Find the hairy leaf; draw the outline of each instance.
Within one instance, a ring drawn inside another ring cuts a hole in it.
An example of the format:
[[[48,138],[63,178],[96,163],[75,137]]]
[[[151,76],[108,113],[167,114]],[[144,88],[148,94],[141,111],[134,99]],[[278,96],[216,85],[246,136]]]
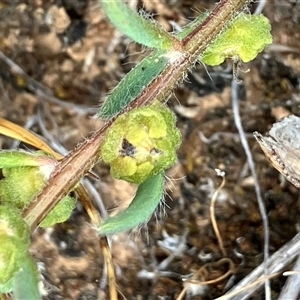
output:
[[[148,220],[154,212],[163,196],[164,188],[164,177],[162,173],[157,175],[149,178],[139,186],[136,194],[130,205],[124,211],[113,217],[109,218],[100,225],[98,229],[99,234],[104,235],[111,235],[119,233],[136,227],[148,221]]]

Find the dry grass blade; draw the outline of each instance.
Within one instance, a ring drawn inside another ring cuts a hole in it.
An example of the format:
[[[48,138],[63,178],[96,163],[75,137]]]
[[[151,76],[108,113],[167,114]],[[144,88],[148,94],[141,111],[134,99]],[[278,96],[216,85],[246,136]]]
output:
[[[300,269],[300,257],[299,255],[293,267],[293,270],[287,279],[285,285],[282,290],[278,298],[278,300],[284,300],[288,298],[293,299],[299,299],[300,287],[300,274],[298,270]]]
[[[222,253],[223,257],[226,257],[227,255],[218,227],[215,215],[215,204],[217,200],[218,195],[221,190],[224,186],[226,182],[225,176],[224,172],[219,171],[221,170],[216,170],[218,175],[222,177],[222,182],[220,186],[218,188],[213,195],[210,207],[210,216],[213,228],[218,240],[218,243]]]
[[[293,239],[282,247],[268,259],[267,264],[268,271],[271,276],[277,276],[278,272],[282,272],[286,266],[287,266],[299,255],[300,247],[300,233],[298,233]],[[225,295],[228,298],[221,298],[219,299],[243,300],[248,299],[254,291],[258,289],[264,283],[267,278],[263,276],[264,270],[264,262],[254,270],[246,277],[242,280],[232,289]],[[261,281],[262,277],[265,279]],[[236,297],[233,295],[238,295]],[[275,275],[272,273],[276,273]]]
[[[177,296],[176,300],[182,300],[190,285],[203,285],[201,286],[207,285],[216,284],[222,281],[232,274],[236,273],[235,272],[235,268],[234,264],[232,260],[228,258],[223,258],[216,262],[208,263],[204,265],[194,274],[192,278],[185,281],[185,286],[178,297]],[[201,275],[207,276],[209,272],[208,270],[213,266],[219,266],[224,264],[228,264],[228,271],[226,271],[226,273],[222,275],[217,278],[210,280],[202,281],[194,279]]]
[[[238,299],[242,299],[242,298],[231,298],[238,295],[238,297],[240,296],[239,295],[248,290],[255,288],[256,286],[260,286],[267,280],[277,277],[281,273],[277,273],[267,276],[265,276],[251,283],[244,287],[226,294],[226,295],[220,297],[215,299],[216,300],[227,300]]]
[[[239,109],[238,94],[237,89],[238,91],[238,85],[233,79],[232,84],[232,105],[235,124],[239,134],[243,148],[244,149],[251,174],[254,180],[254,184],[255,188],[256,196],[262,220],[264,232],[264,252],[263,250],[264,258],[264,275],[267,276],[268,274],[267,261],[269,257],[269,246],[270,242],[269,233],[269,223],[267,214],[266,210],[261,194],[261,190],[253,158],[243,127],[240,115]],[[271,300],[271,294],[270,283],[267,279],[265,282],[265,296],[267,300]]]
[[[62,157],[62,155],[61,155],[56,152],[43,141],[40,139],[35,135],[26,129],[14,123],[0,117],[0,134],[2,134],[8,137],[10,137],[14,139],[19,140],[46,152],[50,154],[57,159],[63,158]]]

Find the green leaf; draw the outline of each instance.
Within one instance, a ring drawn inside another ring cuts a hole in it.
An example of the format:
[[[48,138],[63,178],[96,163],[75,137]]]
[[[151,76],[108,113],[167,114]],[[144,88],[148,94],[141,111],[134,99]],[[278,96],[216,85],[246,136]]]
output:
[[[17,208],[2,204],[0,206],[0,236],[8,236],[15,239],[20,245],[20,250],[25,249],[29,246],[30,239],[30,235],[28,226],[21,216],[20,212]],[[4,244],[0,243],[1,246],[0,249],[4,247]]]
[[[17,209],[4,205],[0,205],[0,293],[10,292],[12,288],[12,279],[19,270],[20,269],[20,265],[23,261],[27,253],[30,242],[30,237],[29,228],[25,221],[22,218],[20,213]]]
[[[149,178],[139,186],[136,194],[130,205],[124,211],[113,217],[109,218],[105,221],[99,226],[98,231],[100,235],[111,235],[119,233],[136,227],[148,221],[151,216],[154,212],[163,197],[164,187],[164,174],[159,174],[150,178]]]
[[[252,60],[257,56],[259,52],[263,51],[266,46],[272,43],[271,26],[269,20],[262,15],[252,15],[243,13],[236,17],[232,22],[218,37],[210,47],[206,51],[200,60],[204,63],[213,66],[218,65],[224,62],[225,58],[231,58],[237,61],[241,60],[244,62],[248,62]]]
[[[13,289],[12,287],[13,295],[15,300],[25,300],[23,299],[37,300],[41,299],[38,287],[39,280],[39,276],[36,264],[32,257],[28,253],[19,265],[20,269],[16,274],[13,279]]]
[[[31,167],[36,166],[36,167],[47,166],[51,167],[52,166],[54,167],[57,162],[56,160],[46,155],[43,151],[31,152],[20,150],[1,150],[0,155],[0,169],[5,168],[23,167],[27,166]]]
[[[43,228],[50,227],[51,227],[56,224],[59,223],[65,222],[70,216],[76,205],[76,200],[72,197],[68,195],[67,195],[60,201],[58,205],[57,204],[42,222],[41,222],[39,226]]]
[[[6,292],[3,290],[11,288],[11,280],[16,273],[19,269],[19,263],[21,262],[20,257],[20,252],[22,252],[18,250],[18,245],[17,241],[9,236],[1,235],[0,238],[1,245],[0,254],[0,286],[2,286],[2,290],[0,290],[0,293]]]
[[[165,51],[157,50],[147,57],[133,69],[128,73],[111,93],[102,105],[97,117],[100,117],[104,119],[109,119],[113,117],[119,113],[123,109],[128,106],[131,101],[144,91],[147,86],[164,70],[168,63],[168,58],[164,55]]]
[[[157,49],[163,49],[165,50],[173,48],[173,42],[177,39],[171,35],[163,29],[160,25],[153,21],[150,21],[144,18],[128,7],[123,1],[111,0],[102,0],[102,6],[105,13],[116,28],[136,42],[149,47]]]

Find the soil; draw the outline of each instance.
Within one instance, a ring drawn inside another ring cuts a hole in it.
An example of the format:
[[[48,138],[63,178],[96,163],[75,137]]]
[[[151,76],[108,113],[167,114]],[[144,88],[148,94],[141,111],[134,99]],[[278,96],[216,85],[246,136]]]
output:
[[[210,285],[194,285],[187,290],[186,299],[209,300],[220,296],[262,262],[264,234],[253,181],[234,121],[231,100],[232,63],[228,61],[222,65],[212,68],[198,64],[180,85],[170,100],[169,105],[177,115],[177,122],[183,138],[178,154],[178,163],[167,172],[168,178],[166,204],[142,229],[114,236],[111,241],[111,248],[120,294],[129,299],[176,299],[184,287],[182,279],[198,272],[197,281],[214,280],[228,271],[228,264],[221,261],[223,257],[211,223],[209,209],[213,194],[223,181],[216,173],[215,168],[226,172],[226,182],[217,199],[215,214],[227,255],[234,264],[235,272],[224,280]],[[104,122],[92,119],[105,95],[148,53],[120,33],[107,21],[97,0],[54,0],[48,1],[32,0],[28,1],[0,1],[0,51],[15,64],[10,66],[0,58],[0,116],[27,128],[44,138],[50,145],[71,150]],[[297,233],[299,226],[300,203],[299,190],[285,179],[272,167],[252,135],[254,131],[265,133],[277,119],[291,113],[299,116],[300,94],[300,2],[273,0],[266,3],[264,14],[271,20],[274,43],[253,61],[243,67],[250,72],[239,74],[243,80],[238,89],[241,119],[255,163],[264,203],[269,217],[270,253],[274,253]],[[102,253],[99,247],[98,238],[82,205],[78,204],[69,220],[50,229],[39,229],[34,232],[30,251],[38,263],[44,285],[44,299],[109,299]],[[216,1],[161,1],[130,1],[149,12],[168,30],[172,29],[171,20],[182,26],[200,12],[212,7]],[[106,164],[100,163],[93,169],[100,179],[91,181],[109,211],[127,206],[136,188],[125,182],[112,179]],[[279,276],[271,281],[272,299],[277,299],[286,279]],[[3,149],[26,146],[8,138],[1,137],[0,144]],[[264,299],[263,291],[259,290],[251,299]],[[55,104],[57,98],[62,100]]]

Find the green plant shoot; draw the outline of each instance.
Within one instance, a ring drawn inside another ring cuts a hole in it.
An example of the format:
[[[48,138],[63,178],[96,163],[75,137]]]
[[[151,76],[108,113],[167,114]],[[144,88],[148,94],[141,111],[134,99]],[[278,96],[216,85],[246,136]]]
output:
[[[157,114],[149,111],[148,113],[153,115],[148,118],[153,120],[152,124],[148,123],[146,127],[142,125],[146,116],[138,117],[137,115],[148,109],[136,109],[136,113],[124,114],[119,117],[107,133],[101,152],[103,160],[111,165],[111,175],[116,178],[136,183],[144,182],[143,187],[150,188],[147,178],[159,173],[174,163],[174,151],[168,160],[160,154],[170,152],[173,145],[177,148],[176,143],[168,146],[160,150],[156,141],[150,135],[149,127],[153,126],[158,131],[154,124],[163,124],[160,128],[163,132],[166,122],[161,121]],[[254,16],[242,13],[230,23],[204,53],[201,58],[202,62],[211,65],[221,64],[227,58],[231,58],[236,62],[240,60],[247,62],[255,58],[259,52],[263,50],[265,46],[272,42],[272,37],[270,33],[270,22],[262,15]],[[161,49],[155,51],[134,68],[121,82],[104,103],[98,115],[106,119],[115,116],[143,91],[167,66],[176,60],[176,56],[170,54],[176,49],[163,50],[157,45],[152,44],[151,47]],[[110,234],[132,228],[130,220],[134,217],[131,205],[123,213],[107,220],[100,231],[101,234]],[[119,7],[112,5],[115,12],[109,12],[108,16],[118,29],[128,35],[128,28],[123,24],[127,21],[118,18],[117,9],[121,9],[118,13],[122,15],[123,3],[118,2]],[[208,16],[208,12],[199,17],[180,33],[176,34],[176,38],[181,41]],[[140,199],[141,194],[137,192],[138,199],[134,198],[133,202],[134,214],[138,211],[143,212],[143,203]],[[152,40],[157,40],[153,30],[153,22],[145,38]],[[148,26],[148,21],[139,17],[134,21],[141,24],[135,26]],[[128,36],[141,43],[140,39],[132,34]],[[142,223],[141,219],[137,222],[132,221],[135,225]],[[130,10],[130,14],[138,16],[134,11]],[[103,5],[107,11],[107,1]],[[158,34],[161,28],[157,28]],[[146,132],[141,128],[147,128]],[[160,193],[154,190],[154,194]],[[118,224],[120,230],[116,229]],[[145,46],[147,43],[142,42]]]
[[[91,139],[76,149],[73,153],[82,169],[77,172],[74,181],[70,176],[63,184],[61,179],[56,199],[51,195],[51,201],[56,200],[55,204],[46,207],[54,207],[40,226],[51,226],[68,218],[75,205],[75,200],[61,191],[64,187],[67,193],[77,184],[78,174],[82,177],[99,159],[100,152],[104,161],[110,164],[112,176],[139,184],[137,192],[131,204],[124,211],[100,224],[97,229],[100,235],[112,235],[139,226],[149,219],[163,198],[164,184],[164,171],[176,162],[176,151],[180,143],[180,134],[175,125],[175,115],[163,104],[158,102],[165,102],[174,88],[200,56],[201,61],[209,65],[220,65],[226,57],[238,61],[248,62],[255,58],[272,40],[269,21],[262,15],[235,14],[243,9],[246,1],[229,0],[224,2],[220,9],[216,8],[212,14],[207,17],[208,24],[203,15],[192,22],[180,33],[170,34],[159,25],[139,15],[122,2],[114,0],[102,0],[102,6],[108,17],[117,28],[137,42],[155,50],[129,73],[111,93],[100,109],[98,116],[108,120],[120,115],[107,131],[101,151],[99,145],[88,148],[95,141],[102,142],[103,136],[95,134]],[[0,293],[14,291],[17,299],[21,299],[24,294],[29,295],[33,299],[38,299],[36,268],[28,254],[29,230],[27,225],[20,215],[20,211],[34,203],[33,199],[44,188],[52,173],[53,187],[58,188],[54,183],[58,162],[41,152],[29,153],[22,151],[1,151],[0,156],[0,166],[3,176],[0,182]],[[206,37],[202,39],[201,24],[206,28],[216,28],[216,16],[214,12],[222,12],[227,10],[227,17],[220,16],[220,21],[224,20],[221,33],[215,38],[216,32],[208,30]],[[147,104],[157,101],[150,106],[132,109],[143,104],[130,107],[132,101],[149,92],[151,95]],[[173,76],[176,80],[168,82],[166,90],[153,88],[162,78],[166,81]],[[91,150],[83,160],[80,151],[87,148]],[[29,278],[28,285],[18,284],[19,280],[24,281]],[[69,161],[63,159],[62,168]],[[50,198],[46,191],[42,196]],[[236,16],[231,22],[229,16]],[[210,36],[215,40],[212,44]],[[132,112],[124,113],[125,109]],[[196,43],[197,38],[202,43]],[[154,89],[150,93],[150,86]],[[46,209],[39,214],[46,213]]]
[[[248,62],[254,59],[268,44],[272,43],[271,27],[268,19],[262,15],[253,15],[242,13],[235,18],[228,27],[224,27],[222,32],[208,48],[200,58],[203,63],[214,66],[222,63],[227,58],[231,58],[236,62],[240,60],[244,62]],[[152,44],[149,46],[160,50],[156,50],[141,62],[130,72],[126,76],[112,92],[103,104],[97,116],[105,119],[109,119],[115,116],[129,105],[131,101],[143,92],[163,71],[169,65],[175,62],[184,52],[178,51],[178,45],[170,49],[166,49],[157,45]],[[130,31],[136,31],[136,34],[140,35],[139,25],[147,27],[149,22],[151,28],[148,35],[144,35],[145,39],[149,40],[149,43],[159,41],[153,28],[154,23],[148,21],[126,6],[123,2],[114,0],[110,1],[102,1],[103,8],[111,10],[107,15],[115,26],[122,32],[128,35],[128,30],[127,26],[129,21],[123,20],[121,16],[124,5],[130,12],[131,20],[134,14],[134,25],[130,26]],[[204,13],[186,27],[182,32],[175,34],[176,40],[181,41],[206,19],[209,13]],[[129,35],[135,42],[140,42],[139,38],[131,34]],[[157,26],[157,35],[160,35],[161,28]]]

